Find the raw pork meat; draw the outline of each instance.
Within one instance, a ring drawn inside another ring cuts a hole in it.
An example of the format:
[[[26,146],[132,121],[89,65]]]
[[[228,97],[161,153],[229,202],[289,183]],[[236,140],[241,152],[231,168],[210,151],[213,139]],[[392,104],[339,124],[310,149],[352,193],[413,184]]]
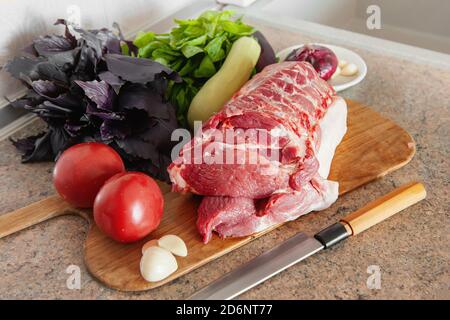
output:
[[[206,196],[199,207],[197,227],[205,243],[209,241],[213,231],[224,237],[245,236],[293,219],[312,211],[327,208],[338,198],[338,183],[326,180],[335,149],[345,134],[347,111],[345,101],[336,95],[331,86],[320,78],[310,64],[305,62],[284,62],[268,66],[242,87],[219,113],[210,118],[193,139],[182,148],[180,155],[168,168],[174,191],[195,193]],[[230,132],[234,133],[232,140],[226,138]],[[266,133],[265,139],[261,139],[261,132]]]

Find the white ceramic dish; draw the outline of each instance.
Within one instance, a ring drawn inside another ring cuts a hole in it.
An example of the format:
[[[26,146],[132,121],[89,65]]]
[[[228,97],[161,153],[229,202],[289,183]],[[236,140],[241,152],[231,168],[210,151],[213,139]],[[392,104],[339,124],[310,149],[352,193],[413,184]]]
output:
[[[349,63],[354,63],[358,68],[358,73],[353,76],[344,76],[340,75],[332,79],[327,80],[334,88],[338,92],[344,90],[353,86],[357,84],[363,80],[367,73],[367,67],[363,59],[356,53],[348,49],[341,47],[327,44],[315,43],[314,44],[327,47],[335,53],[339,60],[345,60]],[[283,49],[276,54],[280,61],[284,61],[288,54],[294,50],[304,45],[300,44]]]

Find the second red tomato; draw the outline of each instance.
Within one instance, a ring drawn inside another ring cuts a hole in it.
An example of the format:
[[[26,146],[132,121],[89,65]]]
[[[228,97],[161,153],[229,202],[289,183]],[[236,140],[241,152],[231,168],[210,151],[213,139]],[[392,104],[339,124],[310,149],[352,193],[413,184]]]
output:
[[[135,172],[117,174],[109,179],[101,189],[96,198],[94,204],[94,219],[98,227],[106,234],[117,241],[125,243],[136,241],[143,238],[158,227],[162,217],[164,201],[163,196],[157,183],[151,178],[143,173]]]

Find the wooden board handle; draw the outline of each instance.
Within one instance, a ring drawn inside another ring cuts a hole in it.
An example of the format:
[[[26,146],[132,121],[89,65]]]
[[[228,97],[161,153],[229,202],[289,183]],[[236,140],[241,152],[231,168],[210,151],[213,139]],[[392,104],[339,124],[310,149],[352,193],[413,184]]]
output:
[[[364,207],[350,214],[340,221],[344,223],[351,229],[351,235],[356,235],[382,221],[410,206],[422,200],[426,197],[426,191],[422,183],[414,182],[403,186],[384,196],[370,203]]]
[[[49,219],[54,217],[72,212],[77,210],[72,209],[69,204],[64,201],[57,195],[55,195],[34,203],[25,207],[6,214],[0,215],[0,238],[2,238],[13,233],[24,229]]]

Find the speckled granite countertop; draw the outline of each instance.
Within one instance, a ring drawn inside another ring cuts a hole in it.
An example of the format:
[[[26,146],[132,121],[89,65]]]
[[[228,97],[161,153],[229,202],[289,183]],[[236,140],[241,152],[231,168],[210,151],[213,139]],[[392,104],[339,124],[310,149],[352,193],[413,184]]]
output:
[[[342,92],[342,96],[361,101],[395,121],[413,136],[417,144],[417,154],[407,166],[381,179],[344,195],[328,210],[308,215],[285,225],[255,241],[184,276],[160,288],[140,293],[124,293],[106,288],[90,276],[83,263],[83,244],[88,226],[83,219],[73,216],[59,217],[0,240],[0,299],[14,298],[23,299],[164,299],[185,298],[220,276],[302,230],[311,234],[336,221],[341,217],[402,184],[414,180],[421,180],[427,185],[428,199],[360,235],[294,266],[241,296],[246,299],[392,299],[450,298],[450,203],[449,199],[450,71],[444,71],[428,66],[353,48],[364,58],[368,66],[367,78],[359,85]],[[5,213],[45,197],[53,193],[50,174],[52,163],[22,165],[17,153],[8,141],[1,141],[0,146],[0,213]],[[332,39],[313,39],[284,30],[260,27],[276,50],[312,40],[333,43]],[[81,289],[69,290],[66,285],[67,275],[66,268],[70,265],[78,265],[81,269]],[[381,268],[381,289],[368,289],[366,283],[368,277],[367,268],[375,264]],[[16,135],[23,135],[39,128],[37,122]]]

